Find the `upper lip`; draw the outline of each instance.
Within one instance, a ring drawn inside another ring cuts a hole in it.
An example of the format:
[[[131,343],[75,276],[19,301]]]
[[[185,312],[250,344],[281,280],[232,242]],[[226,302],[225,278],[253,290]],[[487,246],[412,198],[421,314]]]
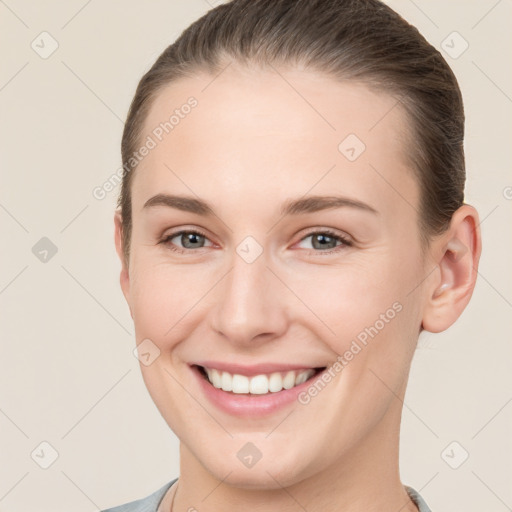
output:
[[[314,366],[307,364],[274,363],[261,363],[249,365],[245,365],[234,363],[229,363],[218,361],[197,361],[199,362],[190,363],[191,366],[195,365],[227,372],[231,374],[238,374],[248,376],[252,376],[262,374],[269,374],[275,372],[283,372],[295,370],[303,370],[325,368],[325,366],[321,365]]]

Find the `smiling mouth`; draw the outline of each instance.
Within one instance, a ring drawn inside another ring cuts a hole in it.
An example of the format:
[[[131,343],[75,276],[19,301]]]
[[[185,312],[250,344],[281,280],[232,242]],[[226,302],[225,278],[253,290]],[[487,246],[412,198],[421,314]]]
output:
[[[234,374],[212,368],[207,368],[198,365],[194,365],[205,379],[214,387],[233,394],[266,395],[264,394],[275,393],[298,386],[311,379],[327,368],[325,367],[317,368],[313,368],[305,370],[294,370],[256,375],[250,377],[239,374]]]

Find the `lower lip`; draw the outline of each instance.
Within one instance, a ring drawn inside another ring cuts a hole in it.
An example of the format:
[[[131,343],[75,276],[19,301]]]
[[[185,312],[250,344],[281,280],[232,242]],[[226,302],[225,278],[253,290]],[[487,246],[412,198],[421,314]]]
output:
[[[305,390],[320,376],[322,372],[318,373],[303,383],[290,389],[284,389],[278,392],[270,392],[266,394],[236,394],[231,392],[227,392],[213,386],[203,375],[197,366],[190,367],[199,381],[200,386],[207,398],[216,406],[223,411],[233,415],[249,417],[257,417],[270,414],[285,407],[298,400],[298,395]]]

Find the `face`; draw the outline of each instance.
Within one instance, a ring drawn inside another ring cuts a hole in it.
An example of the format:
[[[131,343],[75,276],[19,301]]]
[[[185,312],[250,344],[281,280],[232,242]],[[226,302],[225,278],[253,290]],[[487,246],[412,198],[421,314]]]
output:
[[[346,457],[354,456],[398,427],[402,394],[421,325],[423,262],[418,226],[419,188],[407,159],[408,125],[403,111],[393,98],[353,82],[336,82],[323,76],[297,70],[253,71],[230,67],[217,77],[200,75],[173,83],[160,93],[146,120],[141,140],[155,142],[138,166],[132,185],[133,224],[129,270],[123,270],[122,286],[134,320],[137,344],[144,342],[149,355],[140,370],[154,402],[193,462],[221,480],[229,473],[229,483],[258,489],[290,484],[330,469]],[[243,386],[261,373],[278,386],[293,383],[291,369],[326,369],[295,388],[265,392],[265,378],[258,377],[250,394]],[[210,385],[195,365],[208,366],[243,376],[232,379],[219,373],[222,386],[241,386],[236,394]],[[151,199],[158,195],[185,196],[195,202]],[[161,128],[177,108],[172,128]],[[183,107],[192,96],[197,103],[191,108]],[[271,375],[283,371],[284,383]]]

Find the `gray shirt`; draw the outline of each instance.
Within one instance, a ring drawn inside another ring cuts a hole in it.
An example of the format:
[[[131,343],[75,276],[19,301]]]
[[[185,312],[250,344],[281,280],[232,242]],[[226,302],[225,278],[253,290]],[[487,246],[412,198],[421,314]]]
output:
[[[148,496],[144,498],[111,508],[99,512],[156,512],[166,492],[178,479],[177,478],[165,484],[165,485]],[[431,510],[417,491],[408,486],[404,486],[409,495],[418,508],[420,512],[431,512]]]

